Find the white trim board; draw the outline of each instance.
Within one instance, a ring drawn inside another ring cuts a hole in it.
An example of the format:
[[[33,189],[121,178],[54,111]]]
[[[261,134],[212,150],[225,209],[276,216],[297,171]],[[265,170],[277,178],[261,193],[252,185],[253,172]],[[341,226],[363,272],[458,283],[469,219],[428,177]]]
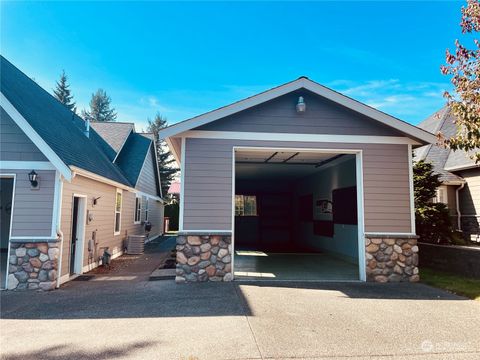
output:
[[[366,237],[371,236],[408,236],[406,237],[418,236],[414,233],[410,233],[394,232],[367,232],[364,234]]]
[[[136,182],[134,186],[136,187],[138,184],[138,182],[143,171],[147,160],[147,156],[144,157],[143,162],[138,176]],[[152,145],[151,142],[148,148],[147,153],[148,154],[150,154],[150,150]]]
[[[0,170],[6,169],[11,170],[57,170],[50,162],[46,161],[0,161]]]
[[[414,187],[413,166],[413,161],[412,146],[410,143],[408,146],[409,176],[409,185],[410,211],[411,231],[412,233],[416,233],[415,213],[414,192]]]
[[[166,142],[168,147],[171,151],[174,158],[178,165],[179,163],[180,165],[180,157],[177,152],[170,139],[171,138],[165,138],[165,142]]]
[[[471,169],[478,168],[480,167],[480,164],[471,164],[467,165],[462,165],[450,167],[446,167],[445,170],[448,171],[456,171],[467,170]]]
[[[359,149],[314,149],[266,147],[233,146],[232,167],[232,207],[231,211],[232,217],[232,231],[231,239],[232,249],[232,272],[233,278],[235,273],[234,263],[235,251],[235,234],[234,230],[235,208],[235,180],[236,176],[235,167],[235,152],[239,150],[258,151],[263,151],[267,149],[273,151],[281,150],[305,152],[309,151],[321,153],[350,154],[356,154],[356,171],[357,201],[358,231],[357,235],[358,249],[358,258],[359,280],[362,281],[366,281],[365,238],[364,207],[363,173],[363,150]]]
[[[126,185],[117,182],[96,174],[82,169],[74,166],[71,166],[73,173],[73,177],[78,175],[113,186],[133,193],[137,193],[150,198],[154,199],[163,203],[165,201],[161,198],[150,194],[145,193],[141,191]]]
[[[34,129],[28,122],[17,110],[4,95],[4,94],[0,92],[0,105],[27,136],[38,148],[52,164],[69,182],[72,178],[72,174],[69,168]]]
[[[234,231],[229,229],[230,230],[186,230],[178,231],[178,235],[186,235],[190,234],[194,235],[205,234],[205,235],[210,234],[230,234]]]
[[[8,251],[7,255],[7,259],[5,273],[5,288],[3,289],[8,289],[8,278],[10,265],[10,261],[8,261],[9,257],[10,257],[11,245],[11,240],[12,236],[11,236],[13,224],[13,218],[15,201],[16,183],[16,179],[17,175],[15,174],[0,174],[0,178],[4,178],[13,179],[12,192],[11,203],[12,201],[10,216],[10,220],[9,236],[7,250]],[[0,264],[1,267],[4,264]]]
[[[129,137],[132,133],[134,131],[134,127],[132,127],[132,128],[128,134],[125,138],[121,146],[115,156],[112,162],[113,164],[116,161],[119,155],[127,141]],[[100,136],[100,137],[104,138],[101,136]]]
[[[224,139],[235,140],[250,140],[273,141],[306,142],[339,143],[346,144],[346,143],[355,144],[361,143],[388,144],[403,144],[420,145],[422,144],[407,137],[383,136],[359,135],[341,135],[319,134],[284,133],[252,132],[217,131],[192,130],[184,133],[183,135],[188,138]]]
[[[157,177],[158,181],[157,180],[157,185],[159,188],[160,193],[160,197],[163,197],[162,184],[161,176],[160,171],[158,164],[157,145],[157,141],[154,139],[153,141],[152,139],[154,158],[154,165],[157,173]]]
[[[383,124],[398,130],[413,138],[418,139],[426,143],[436,143],[436,137],[430,133],[380,111],[319,84],[304,77],[295,80],[234,103],[206,113],[173,125],[159,132],[160,138],[167,138],[231,115],[300,89],[305,89],[336,103],[366,116]]]
[[[180,164],[180,177],[181,175],[180,185],[181,189],[180,190],[179,213],[179,232],[183,231],[184,229],[184,196],[185,174],[185,162],[186,144],[186,140],[183,136],[181,142],[181,160],[179,166]]]

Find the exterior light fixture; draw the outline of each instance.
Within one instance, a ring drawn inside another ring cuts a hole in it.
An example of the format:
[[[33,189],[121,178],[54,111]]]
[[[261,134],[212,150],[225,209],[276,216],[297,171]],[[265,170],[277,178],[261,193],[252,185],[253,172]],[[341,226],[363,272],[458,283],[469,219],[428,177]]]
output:
[[[31,184],[32,187],[35,188],[38,186],[38,174],[33,170],[27,175],[29,176],[29,180]]]
[[[300,96],[298,100],[298,102],[296,106],[296,110],[298,114],[302,114],[305,113],[306,109],[306,105],[302,96]]]

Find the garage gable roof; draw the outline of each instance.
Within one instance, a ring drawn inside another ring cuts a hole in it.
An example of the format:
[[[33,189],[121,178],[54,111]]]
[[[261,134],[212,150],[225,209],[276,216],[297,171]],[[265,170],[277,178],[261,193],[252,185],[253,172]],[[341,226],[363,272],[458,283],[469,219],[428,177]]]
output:
[[[289,93],[303,88],[338,104],[364,115],[385,125],[395,129],[403,133],[407,136],[421,141],[426,144],[436,142],[435,136],[429,132],[396,118],[333,90],[328,88],[305,77],[301,77],[295,80],[228,105],[192,118],[183,121],[168,127],[159,132],[159,138],[168,138],[239,112],[266,102]]]

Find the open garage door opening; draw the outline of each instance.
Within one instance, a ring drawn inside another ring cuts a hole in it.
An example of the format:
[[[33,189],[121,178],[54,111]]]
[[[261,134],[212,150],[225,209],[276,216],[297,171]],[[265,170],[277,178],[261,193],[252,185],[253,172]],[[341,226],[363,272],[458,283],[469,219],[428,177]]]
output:
[[[269,280],[328,280],[332,281],[359,280],[359,224],[357,192],[357,154],[332,152],[255,149],[242,148],[235,150],[234,219],[234,273],[236,279]]]

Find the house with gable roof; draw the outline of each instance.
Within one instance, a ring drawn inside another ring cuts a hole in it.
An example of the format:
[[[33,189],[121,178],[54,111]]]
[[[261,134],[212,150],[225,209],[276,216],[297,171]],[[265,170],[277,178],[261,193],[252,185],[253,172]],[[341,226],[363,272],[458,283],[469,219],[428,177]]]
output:
[[[2,56],[0,60],[1,79],[0,108],[0,156],[1,228],[1,287],[11,289],[52,289],[100,265],[102,253],[107,249],[114,259],[124,253],[128,235],[146,235],[149,240],[162,234],[164,209],[156,153],[155,140],[152,134],[137,133],[132,123],[88,123],[67,108]]]

